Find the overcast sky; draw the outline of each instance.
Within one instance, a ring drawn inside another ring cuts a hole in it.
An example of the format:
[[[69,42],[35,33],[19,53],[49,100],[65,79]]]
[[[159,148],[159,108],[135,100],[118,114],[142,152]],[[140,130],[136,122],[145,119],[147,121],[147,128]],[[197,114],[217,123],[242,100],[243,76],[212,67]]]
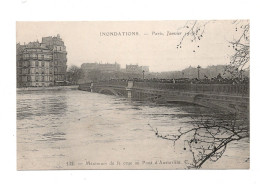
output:
[[[119,63],[123,69],[126,64],[133,64],[146,65],[150,67],[150,71],[156,72],[167,71],[180,70],[190,66],[195,66],[200,65],[203,67],[210,65],[225,64],[229,63],[229,57],[233,52],[228,42],[240,35],[242,30],[235,31],[236,26],[229,21],[221,21],[211,22],[206,25],[203,37],[199,42],[191,42],[190,39],[185,39],[181,49],[177,49],[176,45],[179,43],[186,29],[181,29],[187,21],[141,21],[137,22],[17,22],[17,43],[20,42],[21,44],[36,40],[40,41],[43,36],[56,36],[58,33],[66,44],[68,55],[68,65],[75,65],[79,66],[85,62]],[[139,36],[100,36],[100,32],[138,32]],[[167,31],[183,33],[180,35],[167,36]],[[161,32],[164,36],[151,34]]]

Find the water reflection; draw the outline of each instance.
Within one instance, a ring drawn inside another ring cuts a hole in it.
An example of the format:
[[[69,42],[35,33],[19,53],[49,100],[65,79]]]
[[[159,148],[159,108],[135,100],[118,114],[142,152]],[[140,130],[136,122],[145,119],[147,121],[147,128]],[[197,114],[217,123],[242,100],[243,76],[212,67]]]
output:
[[[36,116],[42,117],[47,116],[57,115],[62,115],[66,114],[67,110],[67,96],[62,93],[64,92],[60,91],[30,91],[32,92],[26,91],[23,94],[20,90],[17,94],[18,98],[17,99],[17,119],[27,119],[33,118]]]
[[[156,137],[173,142],[175,146],[176,142],[183,142],[183,150],[190,153],[190,159],[185,160],[188,169],[198,169],[204,166],[206,162],[217,162],[223,156],[226,151],[227,147],[233,144],[239,147],[246,143],[249,143],[249,124],[246,117],[244,119],[241,117],[237,119],[239,117],[230,115],[226,118],[222,117],[221,118],[217,118],[201,116],[201,118],[195,119],[188,124],[188,126],[182,126],[176,131],[172,133],[168,134],[163,134],[156,128],[154,128],[151,124],[147,124],[150,126]],[[248,162],[249,157],[244,161]]]

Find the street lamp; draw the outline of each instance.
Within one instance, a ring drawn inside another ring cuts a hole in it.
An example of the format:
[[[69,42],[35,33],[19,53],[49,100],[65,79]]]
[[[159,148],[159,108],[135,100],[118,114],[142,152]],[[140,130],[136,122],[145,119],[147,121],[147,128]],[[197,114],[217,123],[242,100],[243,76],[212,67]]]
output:
[[[200,70],[201,66],[198,65],[197,67],[198,71],[198,80],[200,77]]]
[[[144,79],[144,75],[145,71],[144,70],[142,71],[143,75],[143,81]]]

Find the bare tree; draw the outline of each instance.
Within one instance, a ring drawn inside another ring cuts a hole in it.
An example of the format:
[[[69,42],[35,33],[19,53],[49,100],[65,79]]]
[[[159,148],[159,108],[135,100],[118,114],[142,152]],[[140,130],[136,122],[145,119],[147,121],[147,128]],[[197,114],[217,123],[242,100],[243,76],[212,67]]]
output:
[[[216,21],[201,21],[195,20],[193,21],[187,21],[185,25],[179,29],[180,31],[180,29],[184,31],[184,34],[183,34],[179,43],[177,46],[177,49],[182,48],[183,43],[186,38],[192,42],[200,41],[203,38],[207,24],[215,22]],[[192,51],[195,52],[195,49]],[[199,45],[196,46],[199,47]]]
[[[203,117],[199,119],[193,120],[190,123],[193,127],[185,128],[179,128],[177,134],[168,134],[164,135],[156,128],[152,127],[152,125],[148,124],[158,138],[164,139],[175,142],[178,141],[184,141],[184,150],[190,152],[193,160],[186,162],[188,168],[194,168],[198,169],[202,167],[204,163],[208,161],[215,162],[219,160],[225,152],[229,144],[233,142],[238,142],[244,139],[249,139],[249,120],[245,117],[239,117],[235,115],[229,115],[233,118],[225,119],[215,119]],[[239,35],[238,37],[234,36],[233,40],[227,41],[227,47],[232,47],[234,52],[230,57],[230,62],[224,71],[229,73],[234,77],[241,76],[243,71],[249,69],[250,55],[250,24],[248,20],[237,20],[235,21],[231,21],[231,25],[234,26],[234,35]],[[199,21],[195,20],[193,21],[187,21],[185,25],[180,28],[183,32],[180,42],[177,45],[177,49],[181,49],[187,44],[183,41],[189,41],[195,43],[194,52],[198,50],[200,46],[199,44],[207,30],[207,25],[217,22],[213,20],[209,21]]]
[[[236,26],[235,31],[238,31],[238,29],[242,29],[242,33],[239,38],[233,40],[229,42],[234,50],[235,52],[230,58],[230,64],[227,66],[226,71],[230,73],[231,75],[236,76],[241,76],[242,78],[242,72],[249,69],[250,55],[250,26],[249,21],[248,21],[237,20],[232,23],[233,24]]]
[[[249,20],[236,20],[231,22],[232,25],[234,25],[234,33],[238,32],[238,31],[242,33],[237,37],[227,42],[228,47],[232,47],[235,53],[230,56],[230,61],[229,65],[227,65],[225,72],[231,73],[230,74],[234,77],[236,77],[241,76],[244,70],[249,70],[250,54],[250,24]],[[180,28],[183,32],[180,42],[177,45],[177,49],[181,49],[183,47],[184,41],[184,40],[188,40],[191,42],[197,43],[193,51],[194,53],[200,47],[199,42],[203,38],[205,33],[206,33],[207,27],[208,24],[212,24],[216,22],[215,20],[205,21],[201,21],[196,20],[192,21],[187,21],[185,25],[184,26]]]
[[[192,161],[186,161],[187,168],[191,169],[193,168],[197,169],[201,168],[206,161],[210,161],[215,162],[219,160],[225,152],[227,147],[231,142],[240,141],[243,139],[249,138],[249,124],[247,119],[243,117],[243,120],[238,120],[235,118],[228,120],[216,120],[202,117],[201,119],[191,121],[190,123],[193,125],[193,128],[189,128],[183,131],[183,128],[179,128],[177,134],[167,134],[165,135],[161,134],[157,128],[153,128],[150,124],[148,124],[157,137],[163,139],[169,140],[174,142],[182,140],[184,141],[184,147],[183,149],[190,152],[192,156]]]
[[[82,78],[83,74],[83,73],[82,69],[74,65],[73,65],[69,67],[67,73],[67,79],[73,84],[78,84],[78,80],[81,78]]]

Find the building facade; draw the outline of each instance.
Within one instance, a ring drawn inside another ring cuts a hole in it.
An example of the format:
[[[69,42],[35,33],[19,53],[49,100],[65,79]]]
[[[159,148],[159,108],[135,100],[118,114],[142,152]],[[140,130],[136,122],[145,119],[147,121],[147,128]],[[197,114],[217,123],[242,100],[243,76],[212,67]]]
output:
[[[59,35],[56,37],[46,37],[42,38],[42,43],[37,42],[31,42],[27,44],[21,45],[18,42],[17,47],[16,59],[17,65],[17,87],[32,87],[47,86],[51,86],[58,85],[66,80],[67,60],[67,55],[66,48],[64,44]]]
[[[50,71],[50,75],[53,75],[53,79],[52,80],[54,83],[54,85],[58,85],[66,80],[67,62],[67,54],[66,47],[64,44],[64,43],[60,37],[59,33],[56,37],[50,37],[52,36],[42,38],[42,44],[43,44],[52,51],[53,55],[53,61],[51,61],[50,66],[51,64]]]

